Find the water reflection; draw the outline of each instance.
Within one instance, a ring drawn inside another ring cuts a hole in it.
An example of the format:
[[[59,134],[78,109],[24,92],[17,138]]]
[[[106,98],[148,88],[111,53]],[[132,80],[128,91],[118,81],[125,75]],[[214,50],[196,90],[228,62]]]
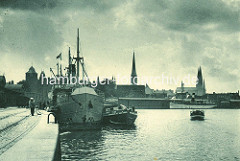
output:
[[[87,160],[89,159],[91,160],[96,159],[98,158],[94,158],[95,154],[101,152],[103,147],[103,144],[102,131],[80,131],[82,132],[74,131],[76,132],[71,132],[63,134],[60,135],[61,145],[61,149],[63,152],[62,159],[65,160],[76,160],[85,158],[83,159]]]
[[[213,109],[211,110],[205,110],[206,116],[204,121],[191,121],[189,114],[190,110],[138,110],[138,117],[135,123],[135,126],[130,127],[120,126],[107,126],[99,131],[92,131],[78,132],[64,133],[60,136],[61,140],[62,160],[111,160],[122,161],[129,160],[133,161],[146,160],[192,160],[238,160],[240,157],[240,110],[221,110]]]
[[[101,129],[104,130],[136,130],[136,125],[135,124],[133,125],[118,125],[110,124],[105,126]]]

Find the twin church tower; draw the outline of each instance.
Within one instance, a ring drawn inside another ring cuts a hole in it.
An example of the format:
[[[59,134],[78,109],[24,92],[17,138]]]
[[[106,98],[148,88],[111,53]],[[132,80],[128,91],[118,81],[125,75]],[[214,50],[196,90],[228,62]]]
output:
[[[184,87],[184,85],[182,81],[181,87],[177,87],[176,92],[177,93],[187,93],[193,95],[191,94],[195,94],[199,96],[202,96],[206,94],[205,80],[203,78],[201,66],[200,66],[198,70],[197,76],[197,80],[196,87]],[[131,80],[131,85],[137,85],[138,81],[136,69],[135,54],[134,50],[133,53],[132,65]]]

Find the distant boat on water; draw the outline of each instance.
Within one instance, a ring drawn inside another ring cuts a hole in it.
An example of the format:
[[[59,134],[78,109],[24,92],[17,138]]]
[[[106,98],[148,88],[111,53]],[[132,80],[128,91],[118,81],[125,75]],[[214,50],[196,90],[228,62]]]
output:
[[[190,114],[191,120],[204,120],[205,114],[203,110],[192,110],[194,111],[190,111]]]

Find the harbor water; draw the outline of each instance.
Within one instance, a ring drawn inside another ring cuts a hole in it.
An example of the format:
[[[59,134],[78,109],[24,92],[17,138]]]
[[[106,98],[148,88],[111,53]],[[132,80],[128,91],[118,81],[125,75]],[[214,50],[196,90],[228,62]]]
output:
[[[61,146],[62,160],[82,160],[127,161],[139,161],[164,160],[168,161],[175,160],[191,160],[195,161],[204,160],[215,161],[224,160],[228,161],[240,160],[240,110],[234,109],[204,109],[206,117],[204,121],[191,121],[189,116],[190,110],[186,109],[151,110],[145,109],[147,110],[138,110],[138,117],[133,127],[105,127],[101,130],[97,131],[71,132],[60,133]]]

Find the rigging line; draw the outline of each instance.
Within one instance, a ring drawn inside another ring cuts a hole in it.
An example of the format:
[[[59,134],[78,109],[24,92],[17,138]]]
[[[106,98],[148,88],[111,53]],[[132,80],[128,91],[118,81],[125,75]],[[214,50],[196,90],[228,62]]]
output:
[[[83,69],[83,71],[85,74],[89,82],[91,83],[85,68],[85,66],[83,62],[81,62],[81,65]]]

